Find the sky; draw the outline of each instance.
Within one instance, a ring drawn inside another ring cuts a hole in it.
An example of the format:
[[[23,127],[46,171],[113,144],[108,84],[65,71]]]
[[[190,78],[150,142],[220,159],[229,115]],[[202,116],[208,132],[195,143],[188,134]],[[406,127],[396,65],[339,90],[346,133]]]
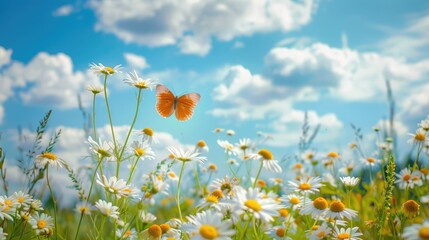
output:
[[[158,134],[161,143],[155,147],[162,159],[166,146],[193,146],[201,139],[205,140],[210,148],[208,160],[221,166],[225,161],[223,152],[216,142],[220,138],[234,143],[243,138],[257,139],[257,132],[273,137],[262,146],[271,150],[277,159],[293,156],[297,148],[306,111],[311,126],[321,125],[314,148],[322,154],[328,151],[342,152],[354,138],[351,123],[359,128],[374,143],[373,126],[380,126],[389,115],[386,88],[386,78],[390,82],[395,100],[395,126],[401,145],[406,147],[407,133],[415,131],[417,123],[429,114],[429,81],[429,2],[416,0],[405,1],[275,0],[230,0],[226,1],[170,0],[147,1],[143,0],[118,1],[114,0],[64,1],[40,0],[34,5],[22,0],[4,1],[0,10],[0,129],[2,133],[1,141],[12,167],[19,143],[18,128],[31,139],[38,122],[49,109],[53,110],[48,134],[62,128],[62,138],[56,149],[71,166],[78,168],[87,149],[83,127],[85,121],[78,106],[78,95],[87,114],[91,111],[92,94],[85,88],[102,80],[87,70],[90,63],[101,63],[108,66],[123,65],[123,73],[108,78],[109,97],[115,128],[119,136],[125,135],[135,110],[137,90],[121,82],[127,72],[136,71],[143,77],[149,77],[167,86],[177,95],[197,91],[202,96],[193,117],[184,123],[172,117],[165,119],[159,116],[155,109],[155,91],[145,91],[135,129],[150,127]],[[109,138],[108,120],[103,97],[98,95],[96,102],[97,110],[97,128],[102,137]],[[212,132],[215,128],[232,129],[237,133],[233,136]]]

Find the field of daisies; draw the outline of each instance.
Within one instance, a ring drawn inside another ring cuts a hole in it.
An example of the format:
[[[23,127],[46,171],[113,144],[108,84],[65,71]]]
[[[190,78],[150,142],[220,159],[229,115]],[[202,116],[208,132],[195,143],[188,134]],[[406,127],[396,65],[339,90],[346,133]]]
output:
[[[156,130],[149,128],[134,130],[143,91],[155,88],[156,83],[149,79],[143,79],[135,73],[128,73],[124,82],[134,87],[137,93],[136,110],[124,141],[119,142],[115,135],[107,92],[107,81],[121,68],[92,64],[90,70],[104,81],[104,86],[92,86],[88,88],[94,99],[103,95],[104,105],[92,105],[92,117],[100,107],[107,109],[111,139],[102,139],[98,136],[95,116],[91,119],[92,126],[85,141],[91,161],[86,179],[81,177],[68,165],[67,160],[56,154],[55,147],[61,136],[61,131],[55,132],[46,145],[42,140],[46,134],[51,112],[46,113],[38,125],[29,151],[25,151],[20,159],[11,159],[6,156],[6,149],[0,148],[0,220],[0,239],[161,239],[165,240],[182,239],[279,239],[351,239],[429,239],[429,168],[427,159],[429,151],[429,117],[419,123],[414,133],[410,134],[408,156],[406,161],[395,159],[396,141],[391,128],[373,128],[377,138],[372,144],[375,151],[366,152],[362,146],[364,137],[360,129],[354,128],[354,141],[343,149],[353,152],[353,157],[345,158],[338,148],[322,155],[314,151],[313,141],[319,128],[311,128],[304,120],[299,147],[293,158],[281,159],[264,146],[264,141],[271,137],[260,133],[258,139],[250,139],[244,136],[237,142],[229,142],[227,136],[235,134],[232,130],[216,129],[212,132],[218,136],[217,146],[210,146],[210,151],[224,152],[225,159],[215,164],[205,156],[209,148],[204,140],[198,141],[193,149],[168,148],[169,156],[160,156],[151,148],[157,143]],[[75,208],[59,208],[55,185],[50,177],[60,170],[67,170],[71,186],[75,191]],[[8,170],[9,161],[17,161],[25,181],[25,187],[18,192],[9,191]],[[133,180],[142,178],[136,172],[137,164],[155,160],[156,166],[143,176],[144,183],[136,186]],[[222,177],[216,175],[218,168],[228,169],[228,174]],[[129,167],[126,176],[119,170]],[[352,171],[358,166],[363,168],[361,172]],[[290,168],[284,167],[284,161],[288,161]],[[272,175],[283,177],[271,179]]]

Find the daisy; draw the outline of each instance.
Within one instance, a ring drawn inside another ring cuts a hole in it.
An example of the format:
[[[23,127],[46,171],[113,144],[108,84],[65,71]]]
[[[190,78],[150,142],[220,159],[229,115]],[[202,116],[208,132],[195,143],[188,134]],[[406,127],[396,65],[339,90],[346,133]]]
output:
[[[340,168],[339,171],[340,172],[344,174],[345,175],[350,175],[355,167],[355,164],[353,160],[349,160],[345,162],[344,163],[343,167]]]
[[[226,140],[217,140],[218,145],[222,147],[223,149],[224,147],[225,153],[227,153],[229,155],[237,155],[237,153],[233,145]]]
[[[40,213],[36,213],[30,217],[29,222],[31,224],[33,231],[34,229],[37,235],[47,236],[51,236],[53,233],[53,229],[54,225],[53,222],[53,218],[44,213],[38,214]]]
[[[283,180],[280,178],[270,178],[269,181],[271,182],[276,186],[283,186]]]
[[[201,163],[199,164],[203,164],[206,160],[207,158],[203,156],[200,156],[200,153],[191,151],[185,151],[184,149],[180,148],[169,147],[167,150],[168,150],[173,157],[173,159],[177,161],[186,162],[195,161]]]
[[[201,200],[197,207],[202,209],[207,208],[213,207],[215,209],[219,212],[225,212],[225,210],[229,207],[229,203],[222,200],[223,195],[222,192],[219,191],[221,190],[216,190],[214,191],[218,191],[221,193],[219,194],[211,194]]]
[[[91,214],[92,206],[89,204],[85,202],[81,202],[76,205],[76,211],[81,214],[89,215]]]
[[[421,179],[421,174],[419,171],[415,171],[411,172],[408,168],[405,168],[401,170],[399,174],[397,172],[396,175],[399,178],[394,182],[398,184],[400,189],[413,188],[414,188],[415,185],[419,186],[423,185],[423,181]]]
[[[97,180],[96,182],[100,185],[109,193],[116,195],[116,197],[120,198],[124,196],[127,196],[126,192],[129,187],[128,186],[125,180],[121,179],[118,180],[115,175],[111,177],[108,179],[104,174],[101,179],[100,177],[97,173]]]
[[[301,159],[303,159],[305,161],[312,163],[314,161],[315,161],[316,152],[310,149],[309,149],[305,151],[301,154]]]
[[[209,150],[209,148],[204,140],[199,140],[201,141],[198,141],[195,147],[195,152],[208,152]]]
[[[142,141],[145,142],[146,142],[151,145],[151,144],[156,143],[154,144],[158,143],[158,138],[157,138],[155,133],[152,128],[144,128],[144,129],[137,131],[139,135],[143,136],[142,137]]]
[[[358,240],[362,239],[357,237],[362,235],[364,235],[363,234],[359,232],[359,228],[357,227],[353,227],[352,229],[348,228],[347,229],[343,228],[339,229],[336,227],[335,226],[335,230],[333,233],[333,239],[342,240]]]
[[[252,143],[250,139],[248,138],[242,138],[244,139],[239,139],[239,143],[237,144],[236,145],[237,148],[242,150],[243,152],[250,148],[252,148]]]
[[[429,115],[426,119],[421,121],[418,125],[418,127],[419,127],[424,130],[424,131],[429,132]]]
[[[227,131],[226,129],[226,133],[228,136],[232,136],[235,135],[235,131],[230,129],[228,129]]]
[[[175,182],[178,181],[178,177],[177,174],[174,173],[176,172],[170,171],[166,174],[168,178],[169,180],[170,178],[170,180]]]
[[[312,201],[308,201],[302,208],[301,207],[300,214],[306,215],[311,214],[314,219],[317,219],[324,216],[328,209],[328,203],[326,199],[322,197],[318,197]]]
[[[138,239],[137,233],[135,229],[133,228],[129,229],[117,229],[116,232],[116,236],[120,238],[121,239],[127,239],[134,240]]]
[[[153,80],[149,78],[147,79],[143,79],[140,77],[138,75],[136,71],[132,72],[134,73],[127,73],[127,78],[123,80],[123,82],[130,85],[135,87],[139,89],[148,89],[152,90],[156,85],[157,83]]]
[[[218,133],[222,132],[225,130],[222,128],[216,128],[211,132]]]
[[[162,193],[166,195],[168,195],[167,189],[168,191],[169,186],[161,177],[157,177],[153,175],[151,176],[152,188],[150,189],[150,193],[153,194]]]
[[[96,208],[104,215],[108,217],[110,217],[114,219],[118,219],[119,214],[118,209],[120,209],[116,206],[113,206],[112,203],[104,201],[105,200],[98,200],[95,205]]]
[[[154,160],[155,158],[155,154],[149,144],[145,142],[141,143],[137,142],[139,141],[135,141],[131,144],[130,149],[132,153],[132,154],[142,160],[146,159],[150,160]]]
[[[393,143],[389,142],[377,142],[377,145],[380,150],[386,151],[393,150]]]
[[[143,239],[150,240],[157,240],[161,239],[162,234],[162,230],[160,226],[156,224],[152,224],[152,225],[141,233],[141,237],[143,237]]]
[[[17,203],[19,208],[24,207],[28,207],[32,200],[33,200],[31,196],[21,191],[17,192],[15,192],[12,196],[12,198],[16,199]]]
[[[100,159],[111,158],[113,154],[111,151],[111,147],[109,145],[106,141],[102,142],[100,137],[98,142],[95,142],[90,135],[88,138],[88,140],[86,143],[88,143],[90,146],[90,150],[94,152],[99,158]]]
[[[340,177],[341,182],[343,183],[346,188],[351,188],[357,185],[360,179],[357,177],[352,177],[349,176],[345,177]]]
[[[233,195],[233,193],[239,185],[239,181],[235,178],[230,179],[228,176],[223,177],[225,178],[220,179],[216,179],[211,183],[210,187],[215,190],[217,190],[215,189],[221,190],[224,195]]]
[[[103,87],[96,85],[89,85],[86,89],[91,92],[95,95],[101,93],[103,91]]]
[[[306,231],[307,238],[308,238],[311,240],[320,240],[327,239],[329,235],[330,235],[332,231],[331,229],[325,221],[321,226],[315,225],[312,230],[310,230]]]
[[[290,233],[294,234],[294,230],[291,229],[293,228],[287,227],[285,225],[285,221],[284,223],[283,221],[281,226],[276,226],[272,227],[269,231],[265,232],[270,236],[270,239],[281,240],[292,240],[292,238],[288,237],[287,234]]]
[[[429,169],[425,167],[424,167],[419,170],[421,174],[422,179],[425,180],[429,180]]]
[[[301,208],[303,206],[304,198],[305,197],[295,194],[289,194],[281,197],[281,200],[286,207],[290,207],[293,211],[294,210]],[[308,200],[310,201],[309,198]]]
[[[334,161],[342,159],[341,158],[341,157],[339,153],[334,151],[330,151],[332,152],[328,152],[327,155],[327,159],[332,160]]]
[[[302,180],[297,180],[289,181],[289,186],[291,186],[295,192],[299,192],[303,194],[319,192],[319,188],[323,186],[320,182],[321,182],[321,178],[317,176],[318,177],[302,178],[300,179]]]
[[[63,167],[61,166],[66,165],[65,161],[60,158],[58,158],[56,154],[50,152],[46,152],[36,156],[35,161],[36,166],[39,168],[43,168],[48,164],[58,168],[59,167]]]
[[[100,63],[98,65],[94,63],[92,63],[91,65],[90,63],[90,68],[89,70],[98,76],[105,75],[112,75],[115,73],[120,73],[121,68],[122,69],[121,65],[116,65],[116,66],[112,68],[104,65]]]
[[[405,228],[403,233],[402,236],[404,239],[411,240],[420,240],[429,239],[429,221],[427,218],[423,223],[419,224],[414,224]]]
[[[138,216],[139,216],[141,222],[147,224],[152,222],[156,220],[157,218],[152,214],[151,213],[147,213],[143,210],[140,211]]]
[[[272,171],[278,173],[282,172],[282,169],[279,164],[278,161],[273,158],[273,155],[269,150],[265,149],[261,149],[258,153],[254,154],[250,154],[248,158],[262,161],[263,166],[269,171]]]
[[[421,128],[420,128],[418,129],[417,129],[415,134],[409,133],[408,135],[412,136],[411,137],[408,141],[408,143],[412,144],[413,143],[418,144],[422,144],[426,141],[428,132],[427,132]]]
[[[216,165],[212,163],[208,165],[207,172],[211,174],[216,173],[217,173],[218,169]]]
[[[380,161],[382,160],[377,159],[373,157],[369,157],[361,159],[361,162],[365,164],[366,166],[370,166],[373,167],[382,162]]]
[[[420,207],[420,206],[416,201],[412,200],[408,200],[402,204],[402,210],[407,218],[413,218],[419,215]]]
[[[343,219],[344,217],[350,220],[353,218],[355,218],[357,215],[357,211],[350,209],[345,207],[345,204],[338,200],[333,200],[335,201],[332,201],[328,210],[325,215],[326,217],[334,219]]]
[[[0,205],[0,219],[3,220],[7,219],[11,221],[13,221],[13,216],[12,218],[11,214],[14,214],[15,210],[13,209],[12,213],[10,210],[12,209],[10,207],[4,204],[2,205]]]
[[[230,240],[232,235],[234,235],[236,231],[232,227],[232,223],[231,219],[223,220],[223,214],[209,210],[199,213],[194,216],[187,217],[189,222],[182,225],[181,229],[189,233],[191,239],[198,240],[202,240],[206,239],[213,240],[217,239],[220,240]]]
[[[282,208],[282,206],[271,198],[265,198],[263,192],[262,194],[258,188],[253,189],[249,188],[247,191],[240,187],[241,188],[237,188],[235,197],[233,200],[233,206],[232,211],[236,216],[240,216],[243,212],[247,212],[252,213],[255,218],[261,220],[266,223],[273,221],[273,216],[279,216],[278,210]]]

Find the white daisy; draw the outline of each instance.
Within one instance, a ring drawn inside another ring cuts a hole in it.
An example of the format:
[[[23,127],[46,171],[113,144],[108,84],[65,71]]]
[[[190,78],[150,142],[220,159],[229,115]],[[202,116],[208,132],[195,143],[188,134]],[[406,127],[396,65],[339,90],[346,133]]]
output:
[[[396,175],[398,179],[394,182],[398,184],[400,189],[404,189],[409,188],[411,189],[415,187],[413,186],[419,186],[423,185],[423,182],[421,178],[421,173],[418,171],[417,170],[412,172],[407,168],[405,168],[401,170],[399,174],[397,172]]]
[[[405,228],[403,233],[402,236],[404,239],[411,240],[422,240],[429,239],[429,221],[427,218],[423,223],[419,224],[414,224]]]
[[[154,132],[152,128],[145,128],[136,132],[142,136],[142,141],[145,142],[146,142],[151,145],[152,143],[157,144],[158,142],[158,138],[156,137],[156,133]]]
[[[296,194],[289,194],[287,195],[283,195],[281,198],[281,200],[286,207],[290,207],[293,211],[302,207],[304,202],[304,197]],[[306,199],[309,201],[312,201],[308,199]]]
[[[206,161],[207,158],[203,156],[200,156],[200,153],[191,151],[185,151],[184,149],[180,148],[169,147],[167,150],[172,154],[174,160],[180,161],[183,162],[196,161],[202,164]]]
[[[137,233],[135,229],[133,228],[129,229],[117,229],[116,232],[116,236],[120,238],[121,239],[135,240],[138,239]]]
[[[260,192],[261,191],[257,188],[254,189],[250,188],[247,191],[240,187],[238,187],[235,192],[235,196],[233,199],[233,204],[232,211],[234,215],[239,216],[244,212],[248,212],[253,214],[255,218],[260,219],[265,223],[273,221],[273,216],[278,216],[279,214],[278,210],[283,207],[277,202],[270,198],[265,198],[265,194]]]
[[[243,139],[239,139],[239,143],[237,144],[236,145],[237,148],[243,150],[241,151],[246,151],[247,149],[251,149],[253,147],[252,144],[251,140],[248,138],[241,138]]]
[[[232,145],[229,141],[225,140],[217,140],[218,145],[221,146],[228,155],[237,155],[237,153],[236,148],[235,150],[233,143]]]
[[[203,140],[199,140],[201,141],[198,141],[195,147],[195,150],[193,151],[198,152],[207,152],[209,151],[209,147],[208,147],[206,142]]]
[[[353,187],[357,185],[360,179],[357,177],[352,177],[349,176],[345,177],[340,177],[341,182],[343,183],[346,188]]]
[[[104,174],[101,179],[100,177],[97,173],[97,180],[96,182],[104,188],[107,192],[115,195],[119,198],[128,196],[128,193],[129,189],[130,189],[125,180],[121,179],[118,180],[115,175],[111,177],[108,179]]]
[[[381,163],[381,160],[373,157],[365,157],[367,158],[363,158],[362,157],[361,162],[366,165],[364,166],[369,166],[373,167]]]
[[[101,93],[103,91],[103,87],[98,85],[89,85],[86,89],[91,92],[95,95]]]
[[[104,215],[108,217],[110,217],[114,219],[118,219],[119,213],[118,209],[120,209],[116,206],[112,206],[114,205],[110,202],[107,202],[103,200],[98,200],[95,205],[96,208]]]
[[[328,210],[325,215],[326,217],[334,219],[341,219],[346,218],[350,220],[353,218],[355,218],[357,215],[357,211],[350,209],[345,207],[345,204],[338,200],[333,200],[335,201],[332,201]]]
[[[232,227],[232,223],[231,219],[223,220],[223,216],[221,213],[209,210],[199,213],[194,216],[187,217],[189,222],[182,225],[181,229],[189,234],[191,240],[202,240],[206,239],[213,240],[230,240],[232,235],[234,235],[236,231]]]
[[[94,63],[91,63],[90,66],[89,70],[98,76],[105,75],[111,75],[116,73],[120,73],[121,68],[122,69],[121,65],[116,65],[116,66],[112,68],[104,65],[100,63],[98,65]]]
[[[157,218],[152,214],[151,213],[147,213],[143,210],[140,211],[138,216],[139,216],[141,222],[147,224],[152,222],[156,220]]]
[[[317,176],[318,177],[312,177],[306,178],[308,177],[303,177],[299,180],[297,180],[289,181],[289,186],[291,186],[295,192],[299,192],[303,194],[319,192],[319,188],[323,186],[324,185],[319,182],[321,182],[321,178]]]
[[[318,226],[319,225],[315,225],[312,230],[310,230],[306,231],[306,236],[311,240],[320,240],[327,239],[329,235],[330,235],[332,231],[331,229],[325,221],[322,225]]]
[[[85,143],[88,143],[90,146],[90,150],[97,154],[100,159],[107,159],[111,158],[113,154],[109,143],[105,141],[102,141],[100,137],[98,142],[95,142],[90,135],[88,138],[88,141]]]
[[[123,80],[123,82],[130,85],[140,89],[148,89],[152,90],[156,85],[157,83],[153,80],[149,78],[145,79],[143,79],[140,77],[138,75],[136,71],[135,71],[131,73],[127,73],[127,78]]]
[[[81,202],[76,205],[76,209],[74,210],[80,214],[90,215],[91,213],[92,207],[89,203],[83,202]]]
[[[48,164],[58,168],[59,167],[63,167],[63,165],[66,165],[65,161],[60,158],[58,158],[56,154],[50,152],[46,152],[36,156],[35,161],[36,166],[39,168],[43,168]]]
[[[282,222],[282,225],[273,227],[268,231],[265,233],[269,235],[270,239],[281,240],[291,240],[293,239],[287,236],[288,233],[292,233],[293,235],[295,229],[291,228],[290,226],[288,227],[287,228],[285,222]]]
[[[427,118],[421,121],[418,125],[418,127],[419,127],[424,130],[424,131],[429,132],[429,115]]]
[[[145,142],[141,143],[137,142],[139,141],[135,141],[131,144],[130,149],[131,153],[135,156],[142,160],[146,159],[150,160],[154,160],[155,158],[155,154],[149,144]]]
[[[316,152],[310,149],[309,149],[305,151],[301,154],[301,159],[310,163],[313,163],[315,161],[316,153]]]
[[[276,186],[283,186],[283,179],[281,178],[269,178],[270,183],[271,182]]]
[[[235,178],[230,179],[229,176],[225,176],[224,178],[220,179],[216,179],[213,181],[212,182],[210,186],[211,189],[216,190],[216,189],[221,190],[224,195],[233,195],[233,193],[235,190],[239,185],[239,180]]]
[[[19,208],[22,207],[28,207],[32,200],[32,197],[29,195],[21,191],[17,192],[15,192],[12,196],[12,198],[16,199]]]
[[[428,132],[427,132],[421,128],[417,129],[415,134],[409,133],[408,135],[412,136],[411,137],[408,141],[408,143],[413,144],[422,144],[427,140],[428,136]]]
[[[322,197],[318,197],[312,201],[306,201],[305,205],[301,208],[300,213],[301,214],[305,215],[312,214],[310,215],[314,218],[312,219],[319,219],[319,218],[324,216],[328,209],[328,203],[326,199]]]
[[[36,213],[30,217],[29,222],[31,224],[33,231],[34,229],[37,235],[47,236],[51,236],[53,232],[53,228],[54,226],[53,222],[53,218],[44,213],[38,214],[40,213]]]
[[[352,229],[348,228],[347,229],[343,228],[339,229],[336,227],[335,226],[335,230],[333,233],[333,239],[342,240],[360,240],[361,238],[357,237],[363,235],[360,231],[359,233],[359,228],[357,227],[353,227]]]
[[[272,171],[278,173],[282,172],[282,169],[279,164],[278,160],[276,160],[273,158],[273,154],[269,150],[265,149],[261,149],[258,153],[254,154],[250,154],[248,158],[262,161],[263,165],[268,171]]]
[[[235,131],[231,129],[227,129],[229,130],[226,130],[226,134],[229,136],[231,136],[235,135]]]

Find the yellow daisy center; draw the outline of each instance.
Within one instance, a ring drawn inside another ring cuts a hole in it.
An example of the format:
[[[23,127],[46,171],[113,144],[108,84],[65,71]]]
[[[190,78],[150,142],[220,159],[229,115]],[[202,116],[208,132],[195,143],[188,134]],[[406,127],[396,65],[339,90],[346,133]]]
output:
[[[12,206],[12,204],[13,204],[11,200],[7,199],[3,202],[8,206]]]
[[[211,170],[217,170],[217,166],[214,164],[210,164],[208,168]]]
[[[134,85],[135,87],[140,89],[144,89],[148,88],[147,82],[143,80],[144,81],[139,81],[134,83]]]
[[[207,196],[206,199],[207,202],[216,203],[218,203],[218,198],[216,196],[210,195],[211,196]]]
[[[350,234],[348,233],[341,233],[337,235],[337,239],[339,240],[343,240],[348,239],[350,238]]]
[[[423,133],[416,133],[414,138],[416,141],[420,141],[421,142],[425,141],[426,137],[427,136]]]
[[[42,155],[43,158],[46,158],[53,161],[57,159],[57,156],[55,154],[48,152],[44,153]]]
[[[335,212],[341,212],[345,210],[345,205],[340,201],[336,200],[332,202],[330,206],[330,211]]]
[[[173,159],[175,158],[175,155],[171,153],[170,153],[168,157],[168,158]]]
[[[160,227],[162,231],[162,233],[165,233],[171,229],[171,227],[167,224],[161,224]]]
[[[176,176],[177,175],[173,172],[168,172],[168,174],[171,178],[175,178]]]
[[[285,235],[285,229],[283,228],[277,228],[276,233],[277,236],[280,237],[284,237]]]
[[[408,201],[404,202],[403,207],[404,212],[407,217],[412,217],[410,218],[417,216],[419,212],[419,208],[420,206],[416,201],[412,200],[406,200]]]
[[[80,208],[79,206],[79,210],[81,213],[85,213],[89,211],[88,207],[86,206],[81,206]]]
[[[300,199],[296,197],[291,197],[289,201],[291,204],[295,205],[300,203]]]
[[[40,219],[39,221],[38,219],[37,226],[40,230],[41,229],[45,228],[47,224],[45,220]]]
[[[411,177],[411,175],[409,174],[405,174],[403,177],[404,182],[405,181],[408,181]]]
[[[257,212],[259,212],[262,208],[261,206],[258,202],[258,201],[251,199],[248,200],[243,204],[247,207]]]
[[[107,150],[103,149],[99,148],[101,149],[98,149],[96,150],[101,156],[106,157],[110,157],[111,155]]]
[[[420,172],[425,175],[428,175],[429,173],[429,169],[427,168],[424,168],[420,169]]]
[[[257,182],[258,186],[265,187],[266,186],[266,182],[262,179],[261,179],[257,180]]]
[[[133,149],[135,150],[135,155],[140,156],[144,155],[145,154],[145,150],[141,148],[137,148]]]
[[[280,216],[283,217],[287,217],[289,215],[289,211],[288,210],[283,208],[284,209],[280,209],[279,212]]]
[[[207,145],[205,141],[204,140],[200,140],[199,142],[198,140],[197,146],[201,148],[208,146]]]
[[[419,231],[419,237],[423,239],[429,239],[429,227],[427,226],[423,226],[425,227],[421,227]]]
[[[17,200],[19,203],[23,203],[25,199],[23,198],[25,197],[18,197]]]
[[[284,181],[280,178],[276,178],[275,181],[277,183],[281,183]]]
[[[328,203],[325,198],[321,197],[316,198],[313,202],[313,205],[316,209],[323,210],[327,208],[328,207]]]
[[[109,74],[112,74],[116,72],[110,67],[105,67],[105,71]]]
[[[314,225],[312,228],[313,231],[315,231],[319,229],[319,225]]]
[[[127,230],[124,234],[124,237],[129,237],[131,235],[132,231],[131,230]]]
[[[218,198],[222,198],[223,196],[223,194],[221,190],[217,189],[215,190],[210,194],[213,196],[217,197]]]
[[[332,151],[328,153],[327,156],[331,158],[335,158],[339,157],[339,153]]]
[[[325,237],[325,232],[324,231],[320,231],[317,235],[317,237],[321,238]]]
[[[206,239],[216,239],[219,235],[219,234],[216,228],[210,225],[203,225],[199,228],[199,232],[203,238],[204,237]]]
[[[221,188],[222,191],[227,190],[228,192],[232,190],[232,186],[228,181],[227,183],[223,183],[220,188]]]
[[[302,182],[299,186],[299,189],[304,190],[310,190],[311,189],[311,185],[309,183],[305,182],[303,184]]]
[[[307,155],[308,160],[309,159],[313,159],[314,158],[314,154],[310,153],[308,154]]]
[[[298,163],[297,163],[294,165],[294,169],[301,169],[302,168],[302,164]]]
[[[272,154],[269,150],[265,149],[261,149],[258,153],[264,160],[271,160],[273,159],[273,155]]]
[[[153,136],[154,132],[151,128],[145,128],[141,131],[146,135],[151,136]]]
[[[375,163],[375,159],[371,157],[368,157],[367,160],[367,162],[371,163]]]
[[[162,234],[162,230],[160,226],[156,224],[153,225],[148,228],[148,232],[150,236],[160,238]]]

